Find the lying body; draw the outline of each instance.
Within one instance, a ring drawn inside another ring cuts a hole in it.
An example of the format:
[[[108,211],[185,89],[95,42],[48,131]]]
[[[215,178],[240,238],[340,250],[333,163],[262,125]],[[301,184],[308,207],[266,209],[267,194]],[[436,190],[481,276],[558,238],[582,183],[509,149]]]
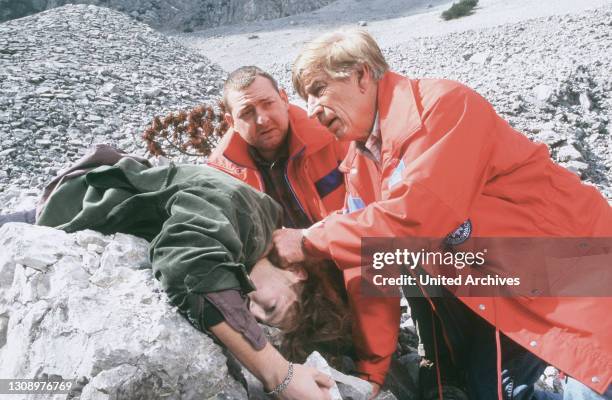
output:
[[[118,232],[136,235],[149,240],[153,272],[170,299],[197,329],[213,332],[269,388],[275,388],[287,375],[287,361],[269,345],[254,317],[269,324],[291,330],[299,325],[296,312],[303,289],[311,279],[304,269],[282,270],[275,267],[265,258],[273,230],[278,226],[282,211],[276,202],[266,195],[211,167],[188,165],[151,168],[131,158],[123,158],[114,165],[100,167],[86,174],[62,183],[50,196],[37,219],[38,224],[56,227],[70,232],[89,228],[107,234]],[[324,398],[325,391],[321,389],[330,384],[329,378],[296,365],[294,384],[282,393],[282,398]],[[311,390],[312,396],[304,397]]]

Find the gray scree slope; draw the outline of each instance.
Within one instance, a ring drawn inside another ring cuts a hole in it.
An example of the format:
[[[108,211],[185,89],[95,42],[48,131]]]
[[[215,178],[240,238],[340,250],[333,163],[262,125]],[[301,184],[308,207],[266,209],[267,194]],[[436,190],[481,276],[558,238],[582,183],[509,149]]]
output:
[[[127,151],[134,151],[141,144],[140,135],[153,116],[211,101],[218,97],[224,72],[205,57],[191,52],[172,40],[119,12],[104,8],[82,5],[70,5],[0,24],[0,164],[0,186],[10,184],[21,187],[38,187],[60,169],[76,159],[94,142],[109,142]]]
[[[137,20],[148,24],[154,28],[184,30],[259,20],[263,20],[282,17],[316,9],[331,2],[331,0],[0,0],[0,22],[22,17],[68,4],[86,4],[106,7],[126,13]]]

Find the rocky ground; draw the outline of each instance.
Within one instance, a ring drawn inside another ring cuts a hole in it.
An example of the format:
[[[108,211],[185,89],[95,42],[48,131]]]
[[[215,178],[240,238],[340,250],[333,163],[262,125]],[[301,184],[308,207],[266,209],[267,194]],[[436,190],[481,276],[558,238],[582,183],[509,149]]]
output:
[[[0,172],[0,191],[8,185],[24,188],[38,187],[60,169],[76,159],[90,145],[97,142],[109,142],[128,151],[135,151],[140,145],[140,135],[153,116],[182,108],[186,108],[218,98],[224,72],[205,57],[186,50],[182,46],[123,14],[109,9],[83,5],[70,5],[0,24]]]
[[[247,63],[263,66],[268,66],[274,63],[287,63],[294,60],[304,42],[325,31],[339,28],[363,26],[375,36],[381,47],[388,48],[413,42],[415,38],[449,36],[453,34],[469,31],[477,31],[549,16],[572,14],[579,14],[587,10],[600,8],[612,4],[611,0],[518,0],[480,0],[473,15],[445,22],[439,15],[452,3],[446,0],[337,0],[313,12],[271,20],[213,28],[187,33],[176,32],[172,35],[185,45],[200,51],[223,68],[229,71]]]
[[[87,4],[110,8],[124,13],[137,20],[157,29],[173,29],[181,31],[190,31],[196,28],[202,29],[207,27],[277,18],[313,10],[327,4],[333,0],[182,0],[0,0],[0,22],[22,17],[68,4]]]

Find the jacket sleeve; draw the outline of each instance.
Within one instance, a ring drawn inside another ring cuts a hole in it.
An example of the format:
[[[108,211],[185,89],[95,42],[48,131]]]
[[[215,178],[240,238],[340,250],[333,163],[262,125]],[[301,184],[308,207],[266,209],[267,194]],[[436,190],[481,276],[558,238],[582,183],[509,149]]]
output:
[[[237,290],[224,290],[222,291],[209,293],[204,296],[206,299],[203,318],[205,328],[210,328],[219,322],[224,321],[236,331],[242,334],[256,351],[263,349],[267,341],[263,330],[248,309],[247,298]]]
[[[473,199],[481,190],[484,184],[495,138],[496,124],[503,123],[489,103],[476,93],[464,86],[459,85],[442,95],[423,111],[421,127],[413,132],[406,132],[406,137],[399,145],[402,149],[400,159],[387,159],[383,167],[382,200],[368,205],[360,210],[347,214],[333,214],[305,231],[304,249],[312,255],[332,258],[341,269],[359,266],[361,261],[361,237],[421,237],[444,238],[460,226],[468,217]],[[396,133],[383,131],[383,143],[386,135],[397,135]]]
[[[351,268],[343,271],[352,317],[352,334],[357,358],[356,363],[357,371],[362,378],[383,385],[391,362],[391,358],[397,347],[398,333],[400,321],[400,310],[399,297],[368,297],[361,294],[361,268]]]
[[[170,214],[159,234],[152,242],[150,248],[153,271],[171,301],[188,320],[198,329],[204,331],[203,314],[205,297],[223,313],[225,309],[220,306],[226,303],[223,298],[214,294],[233,289],[244,294],[254,289],[248,275],[245,265],[260,257],[265,249],[266,238],[260,238],[259,244],[249,237],[254,228],[249,224],[258,223],[257,213],[253,212],[251,218],[241,217],[237,207],[225,206],[206,200],[207,196],[200,192],[205,189],[195,187],[175,193],[166,204],[166,211]],[[261,336],[259,330],[255,329],[256,321],[247,310],[233,327],[244,334],[256,348]],[[244,307],[241,301],[233,301],[234,312]],[[252,338],[248,337],[247,332],[253,333]],[[225,318],[228,323],[233,320]],[[248,260],[244,254],[249,254]]]

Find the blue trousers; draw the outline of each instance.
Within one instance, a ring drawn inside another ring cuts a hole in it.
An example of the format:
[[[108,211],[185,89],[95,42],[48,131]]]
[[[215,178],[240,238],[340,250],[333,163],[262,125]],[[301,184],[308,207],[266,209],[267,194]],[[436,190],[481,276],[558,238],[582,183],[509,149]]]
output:
[[[608,387],[607,391],[602,395],[598,394],[580,382],[570,377],[568,377],[564,385],[564,395],[563,400],[612,400],[612,386]]]
[[[409,297],[408,301],[411,309],[412,316],[417,324],[427,358],[431,360],[438,358],[438,364],[449,365],[463,375],[468,396],[472,400],[492,400],[498,398],[497,388],[498,380],[496,335],[494,327],[471,310],[455,297],[450,295],[446,297],[437,297],[431,298],[436,309],[434,313],[429,301],[423,297]],[[565,386],[563,395],[535,390],[534,384],[542,374],[547,364],[536,356],[501,333],[500,335],[502,393],[505,400],[612,400],[609,394],[600,396],[581,383],[570,378]]]

